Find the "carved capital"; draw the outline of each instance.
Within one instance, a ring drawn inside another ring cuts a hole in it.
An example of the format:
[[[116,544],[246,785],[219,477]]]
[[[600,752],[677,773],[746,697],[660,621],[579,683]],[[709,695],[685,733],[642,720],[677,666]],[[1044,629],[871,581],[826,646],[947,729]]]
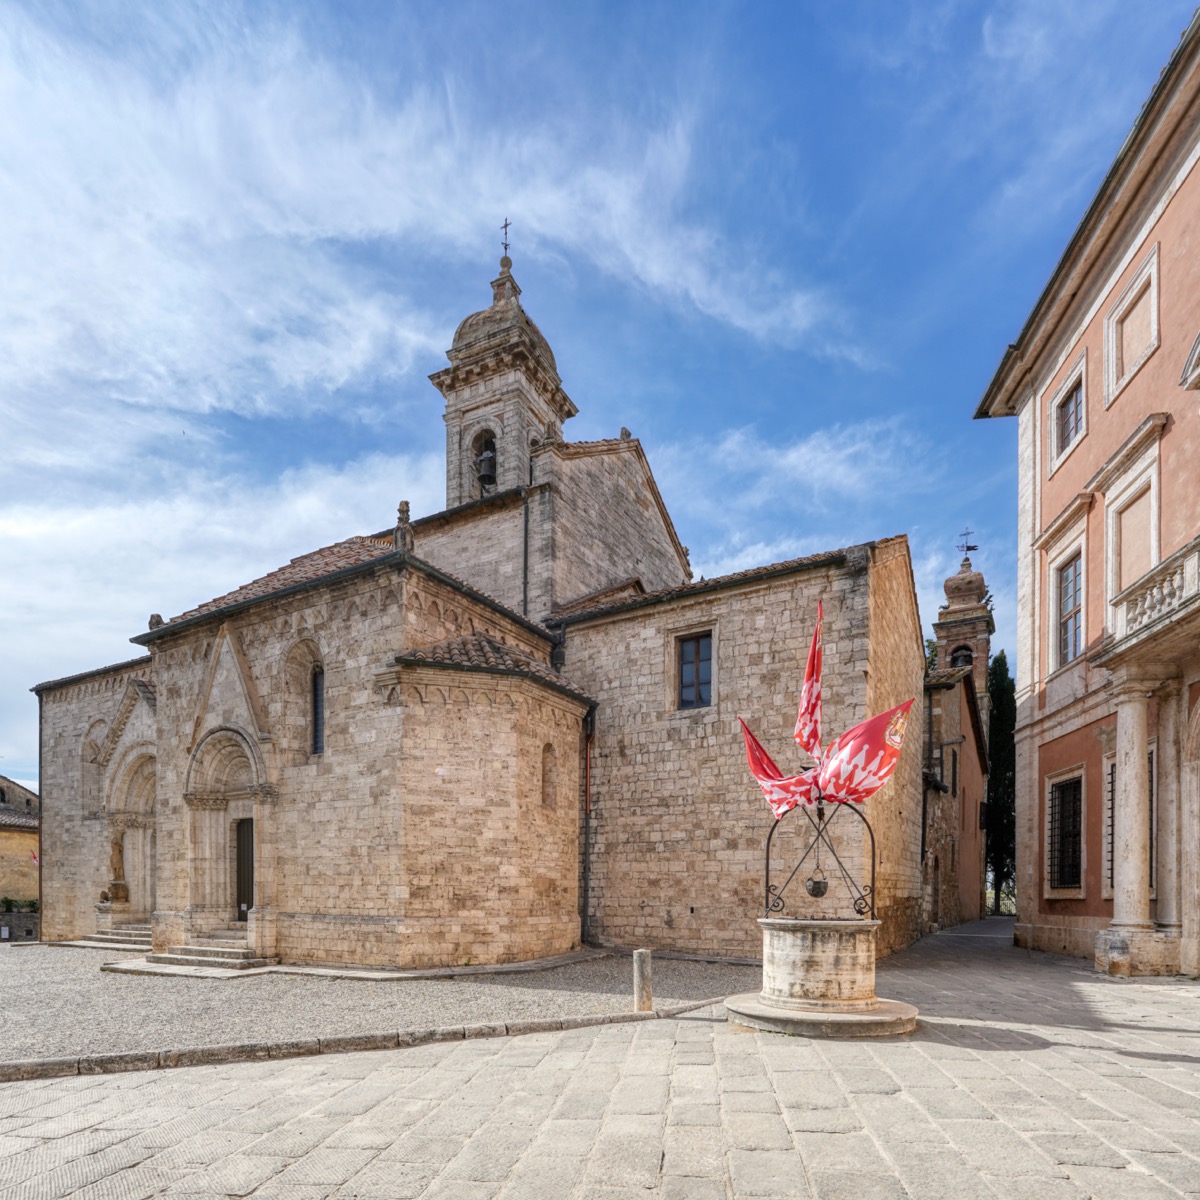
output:
[[[224,794],[218,794],[198,792],[189,792],[184,794],[183,798],[188,808],[196,810],[223,810],[227,808],[230,798]]]

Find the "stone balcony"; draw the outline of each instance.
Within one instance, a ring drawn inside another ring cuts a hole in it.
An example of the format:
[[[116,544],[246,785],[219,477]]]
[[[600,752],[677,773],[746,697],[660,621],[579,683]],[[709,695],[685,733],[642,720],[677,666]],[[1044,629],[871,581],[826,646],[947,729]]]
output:
[[[1166,559],[1113,598],[1113,623],[1111,649],[1117,649],[1150,636],[1171,623],[1173,619],[1200,605],[1200,537]]]

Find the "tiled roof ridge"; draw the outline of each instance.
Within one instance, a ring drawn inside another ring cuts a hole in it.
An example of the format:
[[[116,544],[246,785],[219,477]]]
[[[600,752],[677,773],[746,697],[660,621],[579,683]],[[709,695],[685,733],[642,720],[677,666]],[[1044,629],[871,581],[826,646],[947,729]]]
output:
[[[3,804],[0,808],[0,828],[15,828],[35,830],[39,827],[39,818],[32,811],[28,812],[11,805]]]
[[[412,649],[396,656],[397,664],[425,664],[496,673],[523,675],[568,693],[590,704],[591,698],[556,672],[521,648],[512,646],[489,634],[475,633]]]
[[[635,608],[756,580],[837,561],[873,543],[861,544],[799,557],[707,579],[703,578],[670,588],[649,592],[644,595],[626,599],[555,617],[565,622],[574,622],[582,619]]]
[[[968,665],[933,670],[926,673],[925,683],[933,685],[955,683],[972,674],[973,668]]]

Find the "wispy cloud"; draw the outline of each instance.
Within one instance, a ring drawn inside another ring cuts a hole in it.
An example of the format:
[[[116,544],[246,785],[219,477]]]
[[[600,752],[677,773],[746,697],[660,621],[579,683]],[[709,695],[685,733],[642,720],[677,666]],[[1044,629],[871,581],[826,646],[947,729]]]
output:
[[[0,572],[0,610],[6,615],[0,637],[7,686],[0,690],[0,763],[19,760],[32,767],[26,735],[37,706],[25,690],[33,681],[55,678],[135,656],[139,651],[127,639],[145,628],[151,608],[168,617],[270,571],[294,556],[354,534],[370,533],[389,525],[400,498],[409,498],[416,515],[441,508],[444,468],[441,456],[372,455],[337,468],[312,467],[288,472],[264,485],[209,477],[180,478],[175,489],[155,497],[96,499],[85,508],[44,498],[36,502],[10,501],[0,507],[0,562],[21,564],[21,570]]]
[[[837,352],[828,297],[748,261],[712,228],[681,217],[688,186],[698,172],[688,100],[679,100],[647,127],[614,112],[545,114],[538,124],[506,129],[492,104],[447,73],[431,81],[418,76],[397,96],[383,95],[277,21],[211,19],[202,7],[188,10],[194,29],[161,20],[148,22],[146,37],[185,62],[176,78],[164,77],[154,54],[63,35],[12,8],[0,28],[0,102],[10,117],[0,125],[0,254],[7,284],[0,291],[0,376],[10,464],[87,463],[98,436],[113,454],[135,453],[160,431],[166,413],[288,413],[336,409],[347,392],[363,392],[439,355],[447,337],[412,290],[369,251],[381,242],[444,259],[476,253],[481,232],[494,224],[498,196],[520,213],[530,253],[570,253],[673,303],[755,336]],[[104,436],[113,414],[126,426],[120,439]],[[70,416],[48,432],[48,406]]]

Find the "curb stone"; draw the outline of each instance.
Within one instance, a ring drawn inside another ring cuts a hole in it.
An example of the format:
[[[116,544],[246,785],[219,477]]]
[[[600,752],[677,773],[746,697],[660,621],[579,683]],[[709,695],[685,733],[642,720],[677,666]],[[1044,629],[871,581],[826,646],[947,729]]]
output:
[[[136,1051],[0,1063],[0,1083],[73,1076],[187,1067],[352,1052],[405,1048],[433,1043],[561,1031],[658,1019],[671,1019],[692,1011],[723,1004],[724,996],[642,1012],[628,1012],[527,1020],[517,1022],[402,1030],[397,1033],[367,1033],[265,1043],[228,1044],[157,1051]]]

